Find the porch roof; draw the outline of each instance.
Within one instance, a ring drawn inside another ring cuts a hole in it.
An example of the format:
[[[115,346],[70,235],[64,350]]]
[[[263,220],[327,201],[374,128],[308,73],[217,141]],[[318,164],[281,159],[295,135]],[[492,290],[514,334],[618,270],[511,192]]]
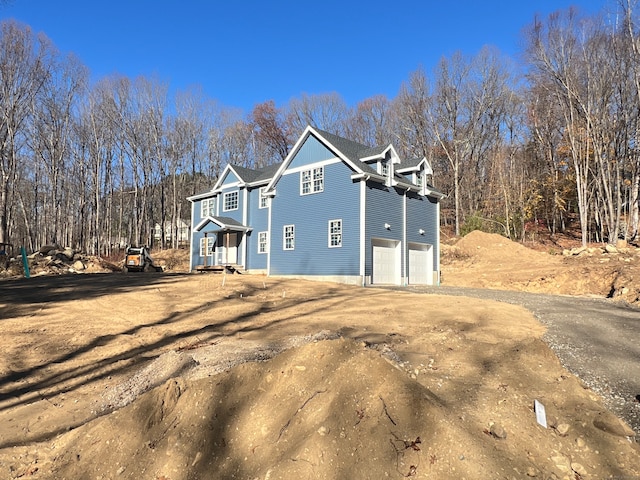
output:
[[[211,231],[220,232],[248,232],[252,230],[252,228],[244,225],[237,221],[229,217],[216,217],[208,216],[203,219],[195,226],[194,231],[199,232],[211,223],[216,227]]]

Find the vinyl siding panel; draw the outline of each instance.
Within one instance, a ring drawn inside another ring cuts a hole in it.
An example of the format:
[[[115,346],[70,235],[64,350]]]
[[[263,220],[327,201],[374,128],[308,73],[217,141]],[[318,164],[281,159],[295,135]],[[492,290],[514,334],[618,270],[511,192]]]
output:
[[[218,211],[217,210],[217,203],[218,199],[212,194],[212,196],[206,199],[200,199],[194,203],[195,207],[193,214],[194,213],[192,220],[192,226],[191,224],[192,230],[203,218],[201,214],[202,210],[202,204],[203,200],[207,200],[214,199],[215,204],[214,205],[214,212]]]
[[[267,270],[267,254],[258,254],[258,233],[264,231],[268,231],[268,208],[259,209],[259,188],[249,189],[248,196],[248,224],[253,230],[247,234],[246,240],[247,242],[247,260],[245,268],[249,270]]]
[[[244,188],[233,187],[229,187],[223,186],[221,193],[218,194],[218,201],[219,203],[217,211],[217,216],[231,218],[241,223],[243,222],[244,197],[245,198],[244,192]],[[233,210],[224,211],[224,203],[225,193],[230,193],[235,191],[238,192],[238,209]]]
[[[394,240],[403,241],[403,192],[374,182],[368,182],[366,190],[366,218],[365,233],[366,237],[365,254],[365,276],[371,277],[373,273],[373,251],[371,243],[371,238],[389,239]],[[390,224],[390,229],[385,229],[385,224]],[[404,270],[400,274],[404,276]]]
[[[437,242],[438,236],[437,212],[438,204],[436,200],[431,198],[417,195],[409,193],[407,200],[407,242],[427,243],[434,246],[434,265],[437,265],[436,259],[439,255]],[[425,231],[424,235],[419,234],[420,229]]]
[[[230,170],[229,170],[224,179],[221,185],[222,189],[224,186],[240,182],[242,181]]]
[[[338,156],[328,149],[313,136],[309,136],[300,148],[288,167],[289,169],[303,166],[335,158]]]
[[[280,179],[276,187],[277,195],[272,201],[271,260],[270,273],[274,275],[337,275],[354,276],[359,274],[359,186],[350,179],[351,170],[341,162],[324,166],[324,191],[316,194],[300,195],[300,173],[285,173]],[[341,218],[343,234],[342,247],[328,248],[328,221]],[[283,225],[295,225],[295,250],[283,250]]]
[[[191,269],[195,269],[196,266],[204,264],[204,258],[199,255],[200,245],[200,239],[204,237],[204,232],[195,232],[195,226],[199,224],[203,218],[201,214],[202,201],[205,199],[200,199],[194,203],[194,207],[193,211],[191,228],[193,241],[191,245],[191,258],[192,260]],[[211,198],[215,199],[214,212],[217,212],[217,206],[218,198],[212,194],[212,196],[207,199]],[[210,230],[211,228],[205,226],[205,230]],[[207,260],[210,262],[212,257]]]

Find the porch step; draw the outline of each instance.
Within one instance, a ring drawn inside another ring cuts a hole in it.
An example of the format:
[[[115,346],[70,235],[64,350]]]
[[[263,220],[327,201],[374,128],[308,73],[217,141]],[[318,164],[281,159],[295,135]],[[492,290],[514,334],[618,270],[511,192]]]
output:
[[[198,272],[224,273],[235,273],[240,274],[244,273],[243,270],[243,266],[235,264],[228,264],[226,265],[198,265],[195,270]]]

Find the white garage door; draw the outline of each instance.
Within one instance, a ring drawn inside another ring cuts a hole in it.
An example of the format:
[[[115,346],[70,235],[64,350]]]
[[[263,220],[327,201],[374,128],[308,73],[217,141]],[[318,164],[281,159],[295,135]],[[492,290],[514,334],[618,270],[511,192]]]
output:
[[[433,263],[432,246],[427,244],[417,244],[409,243],[409,284],[414,285],[433,285]]]
[[[400,284],[400,242],[391,240],[372,240],[373,250],[373,274],[372,283],[377,284]]]

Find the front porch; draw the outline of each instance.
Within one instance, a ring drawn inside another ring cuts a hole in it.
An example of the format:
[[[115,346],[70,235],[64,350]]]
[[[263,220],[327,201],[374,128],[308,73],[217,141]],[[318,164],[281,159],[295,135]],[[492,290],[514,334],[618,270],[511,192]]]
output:
[[[232,219],[221,217],[209,217],[196,226],[195,232],[201,231],[203,235],[200,247],[200,262],[193,267],[196,272],[231,273],[243,273],[245,268],[243,264],[246,259],[241,254],[243,242],[246,234],[252,228],[244,226]],[[208,225],[211,230],[204,230]]]

